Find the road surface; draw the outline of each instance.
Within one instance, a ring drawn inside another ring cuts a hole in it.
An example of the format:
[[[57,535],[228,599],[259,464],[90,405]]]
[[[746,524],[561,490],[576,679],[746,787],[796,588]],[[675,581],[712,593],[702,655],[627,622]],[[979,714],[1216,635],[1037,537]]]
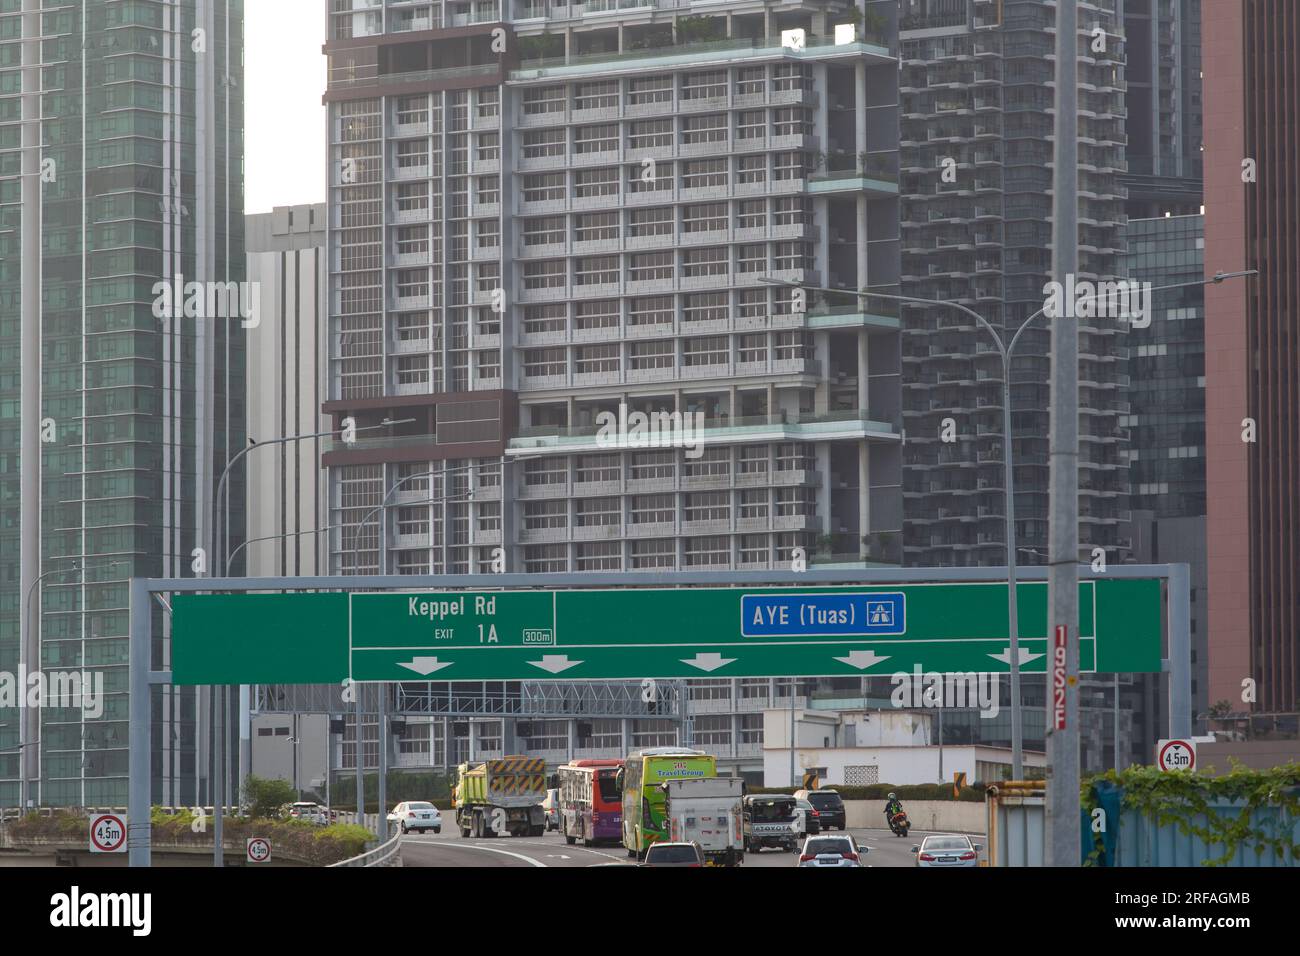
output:
[[[472,839],[459,837],[453,827],[440,834],[409,834],[402,841],[401,855],[404,867],[559,867],[624,866],[635,865],[621,846],[569,846],[558,833],[549,833],[541,837]],[[869,848],[864,862],[871,867],[913,866],[912,847],[929,833],[925,831],[914,831],[906,838],[896,837],[885,829],[848,830],[860,845]],[[756,854],[746,854],[744,867],[791,867],[797,864],[797,855],[769,849]]]

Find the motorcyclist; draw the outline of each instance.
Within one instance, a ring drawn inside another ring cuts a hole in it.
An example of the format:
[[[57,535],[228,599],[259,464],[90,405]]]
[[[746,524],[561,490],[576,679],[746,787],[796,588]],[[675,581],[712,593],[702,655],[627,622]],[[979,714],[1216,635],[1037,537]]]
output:
[[[903,812],[902,804],[897,798],[895,793],[891,792],[888,795],[886,806],[884,811],[888,822],[892,820],[895,814]]]

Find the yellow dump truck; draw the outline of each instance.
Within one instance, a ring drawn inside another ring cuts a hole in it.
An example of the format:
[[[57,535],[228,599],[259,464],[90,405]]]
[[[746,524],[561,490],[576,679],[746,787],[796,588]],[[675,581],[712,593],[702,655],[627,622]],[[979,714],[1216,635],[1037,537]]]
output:
[[[542,836],[546,821],[542,804],[546,795],[545,760],[524,756],[505,756],[493,760],[462,763],[457,767],[457,779],[453,793],[453,804],[456,823],[462,837],[491,837],[509,834],[513,836]]]

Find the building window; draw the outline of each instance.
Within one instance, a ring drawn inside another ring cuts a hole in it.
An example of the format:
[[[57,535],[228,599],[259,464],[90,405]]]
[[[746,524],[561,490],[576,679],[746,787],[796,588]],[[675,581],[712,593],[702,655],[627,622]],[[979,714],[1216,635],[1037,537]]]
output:
[[[728,293],[723,292],[685,295],[683,299],[683,323],[691,323],[713,321],[725,321],[729,315]]]
[[[548,174],[528,175],[523,177],[522,201],[528,203],[563,200],[565,196],[565,175],[561,173],[546,173]]]
[[[525,246],[563,244],[565,237],[565,221],[563,217],[525,218],[523,226],[523,241]]]
[[[565,260],[558,259],[538,262],[529,262],[524,264],[524,289],[564,288],[565,283]]]
[[[567,482],[568,474],[568,460],[560,456],[526,460],[524,476],[526,486],[557,484],[563,484]]]
[[[613,152],[618,150],[618,124],[601,124],[589,126],[580,126],[575,129],[574,144],[574,152],[579,155],[590,153]]]
[[[753,110],[736,113],[736,140],[761,139],[766,135],[766,118],[763,110]]]
[[[671,207],[658,208],[641,210],[629,210],[628,215],[628,237],[666,236],[672,234],[673,226],[673,211]]]
[[[619,276],[619,256],[579,257],[575,263],[574,284],[578,286],[612,284],[617,284]]]
[[[583,110],[616,108],[618,104],[618,83],[614,80],[579,84],[574,88],[573,106],[574,110]]]
[[[767,176],[767,157],[763,155],[755,156],[740,156],[736,158],[737,184],[762,184],[766,182]]]
[[[566,91],[564,85],[551,86],[526,89],[523,95],[523,110],[525,115],[543,115],[548,113],[563,112],[566,104]]]
[[[730,540],[726,535],[689,538],[685,539],[683,561],[684,567],[699,567],[703,566],[726,567],[731,563]]]
[[[619,238],[619,229],[618,214],[613,212],[578,215],[574,217],[574,238],[576,242],[586,242],[605,241],[616,242]]]
[[[476,153],[476,160],[482,162],[500,160],[500,134],[496,132],[485,132],[478,135],[478,143]]]
[[[611,167],[602,169],[588,170],[579,170],[574,175],[574,198],[588,198],[608,196],[616,196],[618,192],[617,168]]]
[[[633,282],[662,281],[671,280],[673,275],[672,252],[658,252],[633,254],[629,258],[628,280]]]
[[[575,482],[618,482],[621,476],[621,461],[619,455],[587,455],[578,457],[576,461]]]
[[[728,340],[726,336],[705,336],[685,339],[683,347],[682,362],[683,366],[711,366],[728,364]]]
[[[703,746],[731,747],[731,715],[699,715],[694,718],[694,727],[693,738],[696,745]]]
[[[648,168],[638,164],[627,167],[626,189],[631,194],[658,191],[671,191],[673,187],[673,164],[668,162],[659,162],[654,165],[652,174],[647,177]]]
[[[725,247],[713,247],[702,249],[686,249],[682,255],[683,277],[725,277],[728,273],[729,250]]]
[[[526,377],[555,376],[562,376],[566,374],[566,353],[564,348],[549,348],[545,349],[525,349],[523,357],[523,372]]]
[[[523,135],[522,154],[525,159],[564,156],[566,151],[565,131],[561,129],[530,130]]]
[[[675,519],[675,502],[673,494],[655,494],[631,496],[628,520],[629,524],[672,524]]]
[[[499,176],[482,176],[477,178],[475,201],[477,205],[491,205],[499,203],[500,197],[500,181]]]
[[[683,514],[683,520],[691,522],[700,521],[726,521],[730,519],[730,497],[728,492],[698,492],[685,495]]]
[[[653,539],[651,540],[634,540],[629,543],[631,569],[656,569],[671,568],[675,567],[676,539]]]
[[[766,568],[769,563],[768,543],[766,535],[741,535],[739,541],[739,564],[748,566]]]
[[[683,189],[693,189],[709,187],[721,188],[727,186],[727,159],[710,159],[686,162],[682,163],[682,181],[681,185]]]
[[[580,527],[607,526],[616,528],[621,522],[621,499],[616,497],[600,497],[596,498],[579,499],[575,501],[575,526]]]
[[[675,316],[675,310],[672,298],[667,296],[651,297],[633,299],[629,310],[629,325],[649,325],[672,324]]]
[[[627,143],[629,150],[664,148],[671,148],[673,141],[673,125],[671,119],[658,119],[630,123]]]
[[[631,460],[629,480],[664,480],[671,481],[675,474],[675,455],[671,452],[647,452],[634,455]]]
[[[524,503],[523,524],[524,530],[531,531],[554,529],[565,529],[568,525],[568,499],[533,501]]]
[[[670,103],[672,99],[672,76],[665,76],[631,80],[628,85],[627,100],[628,105],[645,105],[657,103]]]
[[[723,71],[711,71],[683,75],[680,95],[680,99],[685,101],[701,99],[718,98],[725,98],[727,94],[727,73]]]
[[[568,571],[567,550],[567,545],[561,544],[524,546],[524,561],[526,573],[562,573]]]
[[[574,330],[617,329],[619,322],[619,301],[612,299],[577,303],[574,319]]]
[[[723,203],[687,205],[683,210],[682,231],[688,233],[718,231],[726,231],[728,222],[728,213],[727,204]]]
[[[686,116],[681,119],[681,142],[686,145],[693,145],[709,143],[725,143],[727,138],[727,114],[713,114],[704,116]]]
[[[409,212],[427,210],[429,205],[428,181],[413,183],[401,183],[396,185],[395,196],[398,211]]]
[[[614,343],[578,346],[574,350],[574,374],[603,373],[618,373],[620,366],[619,344]]]
[[[629,343],[629,369],[636,370],[659,369],[671,369],[674,364],[674,342],[670,340],[648,342],[635,342]]]

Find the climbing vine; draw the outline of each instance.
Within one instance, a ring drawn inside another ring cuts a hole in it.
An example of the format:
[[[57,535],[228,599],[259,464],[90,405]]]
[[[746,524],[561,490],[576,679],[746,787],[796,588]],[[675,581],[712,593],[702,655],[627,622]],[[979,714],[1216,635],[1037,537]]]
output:
[[[1258,854],[1272,853],[1278,859],[1300,860],[1300,846],[1294,838],[1296,820],[1300,820],[1300,763],[1292,762],[1266,770],[1251,769],[1230,758],[1231,772],[1222,776],[1211,776],[1190,771],[1163,772],[1152,766],[1134,766],[1121,771],[1112,770],[1085,779],[1081,788],[1081,803],[1088,820],[1101,804],[1095,785],[1105,781],[1120,789],[1122,808],[1136,810],[1162,826],[1176,826],[1181,834],[1197,836],[1211,846],[1222,845],[1223,854],[1205,861],[1206,866],[1228,865],[1241,847],[1252,848]],[[1279,825],[1261,827],[1255,811],[1276,809]],[[1101,834],[1093,833],[1094,847],[1085,865],[1097,865],[1104,848]]]

